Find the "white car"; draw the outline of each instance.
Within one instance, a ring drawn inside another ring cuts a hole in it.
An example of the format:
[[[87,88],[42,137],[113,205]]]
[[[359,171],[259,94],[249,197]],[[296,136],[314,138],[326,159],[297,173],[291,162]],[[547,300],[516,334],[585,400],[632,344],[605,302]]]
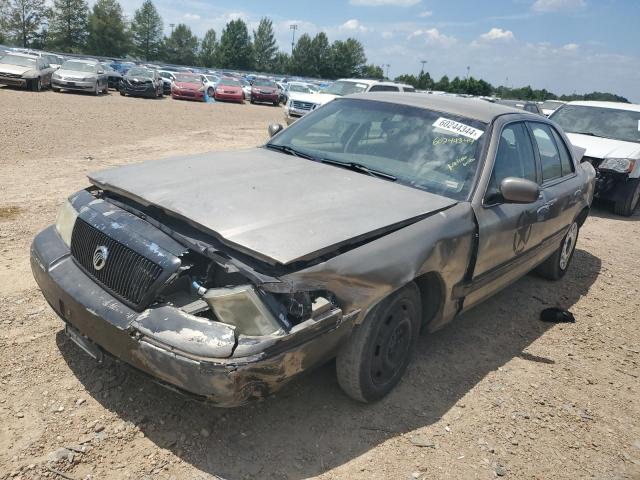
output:
[[[415,92],[415,88],[409,85],[392,82],[384,82],[376,80],[362,79],[339,79],[322,92],[318,93],[291,93],[285,107],[285,120],[289,125],[307,113],[328,102],[338,97],[357,93],[376,92]]]
[[[557,100],[545,100],[540,106],[543,114],[548,117],[556,111],[556,110],[568,102]]]
[[[210,98],[213,98],[218,84],[221,78],[216,75],[208,74],[202,74],[201,77],[203,84],[205,90]]]
[[[596,169],[597,175],[595,196],[614,202],[614,210],[618,215],[631,216],[640,202],[640,105],[614,102],[577,101],[568,103],[554,112],[550,118],[564,129],[573,145],[585,149],[583,161],[589,161]]]

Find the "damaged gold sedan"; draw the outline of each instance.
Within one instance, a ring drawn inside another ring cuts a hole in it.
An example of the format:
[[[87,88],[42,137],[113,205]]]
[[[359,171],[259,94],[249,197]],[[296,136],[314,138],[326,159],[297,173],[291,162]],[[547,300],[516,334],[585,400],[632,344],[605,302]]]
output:
[[[265,146],[245,151],[208,154],[143,163],[91,174],[91,186],[71,196],[60,211],[56,223],[36,236],[31,249],[32,270],[45,298],[65,323],[70,338],[98,361],[106,354],[117,357],[172,388],[202,397],[220,406],[237,406],[272,393],[300,374],[335,357],[339,383],[350,397],[366,403],[383,397],[399,382],[410,360],[420,331],[433,331],[534,268],[550,279],[560,279],[569,268],[580,227],[587,217],[593,196],[594,171],[555,124],[538,116],[481,101],[440,96],[381,93],[350,96],[334,100],[287,128],[270,126],[271,139]]]

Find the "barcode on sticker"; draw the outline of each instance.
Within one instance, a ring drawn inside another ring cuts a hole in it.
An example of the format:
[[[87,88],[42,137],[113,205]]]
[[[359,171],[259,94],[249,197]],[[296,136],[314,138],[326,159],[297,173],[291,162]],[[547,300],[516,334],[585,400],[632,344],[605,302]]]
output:
[[[431,125],[434,127],[446,131],[458,134],[476,140],[480,138],[484,132],[483,131],[453,120],[442,117],[440,117]]]

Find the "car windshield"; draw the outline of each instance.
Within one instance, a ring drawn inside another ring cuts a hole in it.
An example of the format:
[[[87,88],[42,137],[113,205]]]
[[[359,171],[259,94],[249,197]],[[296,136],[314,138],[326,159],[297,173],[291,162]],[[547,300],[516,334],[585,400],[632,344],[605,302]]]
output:
[[[283,131],[269,143],[267,147],[314,160],[337,164],[371,174],[395,180],[399,183],[460,200],[466,199],[475,181],[486,125],[478,121],[431,110],[392,103],[358,99],[337,99],[306,116]]]
[[[556,110],[561,106],[564,104],[562,102],[550,101],[545,101],[541,106],[542,109],[549,110]]]
[[[273,81],[265,79],[255,79],[253,84],[254,86],[265,87],[271,87],[276,88],[276,84]]]
[[[75,61],[67,61],[62,65],[61,69],[66,70],[82,72],[91,73],[96,73],[96,64],[93,64]]]
[[[640,112],[611,108],[607,108],[577,105],[566,105],[554,112],[550,118],[557,123],[568,133],[575,133],[626,141],[640,143]]]
[[[36,63],[36,60],[32,58],[9,54],[4,56],[0,58],[0,63],[2,63],[19,66],[28,67],[35,67]]]
[[[308,93],[312,93],[311,89],[303,85],[290,85],[289,87],[289,91],[293,92]]]
[[[176,82],[185,83],[189,83],[198,84],[203,82],[199,76],[183,74],[176,74],[175,76],[175,80]]]
[[[325,90],[325,93],[335,95],[341,96],[358,93],[361,93],[367,90],[368,85],[366,83],[362,83],[349,81],[336,81]]]
[[[148,69],[144,68],[132,68],[128,70],[127,75],[130,76],[151,77],[153,76],[152,72]]]
[[[206,75],[205,78],[210,82],[215,83],[219,81],[219,78],[215,76],[210,75]]]
[[[226,78],[222,79],[221,79],[218,85],[240,87],[241,85],[239,81],[234,79]]]

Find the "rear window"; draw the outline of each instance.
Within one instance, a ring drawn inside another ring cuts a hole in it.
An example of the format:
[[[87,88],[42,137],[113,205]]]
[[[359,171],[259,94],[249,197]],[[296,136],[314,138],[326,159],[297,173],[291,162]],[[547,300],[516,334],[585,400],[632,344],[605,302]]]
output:
[[[400,89],[396,86],[386,85],[373,85],[369,90],[369,92],[398,92],[399,90]]]

